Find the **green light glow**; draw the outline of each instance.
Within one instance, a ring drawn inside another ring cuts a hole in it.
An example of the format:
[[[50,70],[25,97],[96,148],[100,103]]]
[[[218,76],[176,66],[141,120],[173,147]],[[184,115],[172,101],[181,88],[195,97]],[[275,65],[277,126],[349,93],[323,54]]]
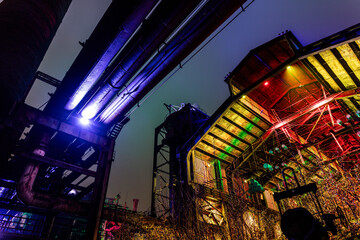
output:
[[[245,127],[246,130],[250,132],[254,127],[254,125],[250,123]]]
[[[239,138],[244,139],[247,135],[248,134],[244,131],[242,131],[238,134]]]
[[[238,139],[234,138],[231,140],[231,143],[236,146],[238,145],[240,141]]]
[[[260,120],[261,119],[255,116],[252,120],[254,123],[258,123]]]
[[[229,153],[231,153],[234,149],[230,146],[227,145],[225,148],[225,151]]]
[[[224,153],[220,153],[218,156],[219,158],[224,160],[225,159],[227,155]]]
[[[220,161],[217,161],[219,174],[220,186],[221,190],[224,190],[223,180],[222,179],[221,166]]]

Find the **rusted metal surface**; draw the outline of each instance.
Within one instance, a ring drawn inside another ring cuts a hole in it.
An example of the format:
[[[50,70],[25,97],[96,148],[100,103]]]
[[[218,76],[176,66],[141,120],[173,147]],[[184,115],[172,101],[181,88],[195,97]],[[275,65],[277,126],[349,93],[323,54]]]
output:
[[[50,116],[43,112],[32,107],[25,105],[21,105],[17,111],[16,118],[17,120],[25,125],[30,124],[38,124],[53,130],[63,132],[70,135],[98,145],[103,146],[107,145],[108,139],[106,136],[106,132],[101,132],[101,129],[95,127],[91,129],[77,126],[71,122],[67,122],[61,121],[55,118]]]
[[[73,164],[67,163],[63,161],[47,157],[43,156],[39,156],[34,154],[26,154],[22,153],[22,154],[17,155],[18,157],[30,159],[30,160],[35,162],[44,163],[48,164],[52,166],[55,166],[66,169],[83,174],[94,177],[96,176],[96,172],[94,171],[89,170]]]
[[[21,201],[27,205],[59,211],[77,214],[85,216],[88,213],[89,205],[82,203],[78,201],[65,198],[64,197],[54,196],[47,194],[35,192],[33,188],[34,183],[39,170],[39,165],[34,163],[28,163],[18,183],[17,188],[17,194]]]
[[[27,1],[17,0],[5,0],[0,5],[0,43],[0,87],[1,91],[0,98],[0,114],[5,115],[8,113],[16,102],[22,101],[26,94],[36,71],[42,60],[49,45],[72,0],[61,0],[57,1],[47,0],[31,0]]]

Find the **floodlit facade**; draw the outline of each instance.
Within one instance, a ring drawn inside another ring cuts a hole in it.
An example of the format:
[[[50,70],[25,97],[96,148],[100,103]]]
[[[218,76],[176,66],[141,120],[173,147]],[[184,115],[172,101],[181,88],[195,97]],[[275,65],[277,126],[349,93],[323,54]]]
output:
[[[178,181],[187,183],[180,189],[185,210],[174,212],[169,205],[165,205],[169,200],[163,197],[158,209],[167,206],[170,218],[183,217],[188,220],[175,222],[211,239],[248,239],[279,239],[283,238],[280,228],[280,217],[288,208],[305,207],[310,211],[334,239],[342,239],[358,235],[359,207],[357,196],[359,177],[358,159],[360,138],[359,124],[360,116],[359,99],[360,75],[359,38],[360,26],[357,25],[343,31],[304,47],[290,31],[252,50],[248,54],[226,79],[231,95],[194,135],[183,145],[177,148],[177,158],[168,161],[178,161],[186,166],[186,176]],[[156,168],[153,173],[163,175]]]
[[[11,239],[158,239],[284,239],[280,227],[280,217],[287,210],[302,206],[308,209],[334,240],[359,237],[359,210],[360,84],[360,24],[304,47],[289,31],[251,51],[226,79],[231,95],[212,116],[207,116],[197,105],[185,104],[179,107],[166,105],[170,114],[155,131],[152,201],[150,214],[140,214],[136,211],[137,199],[132,210],[119,206],[117,200],[106,201],[105,197],[114,153],[115,141],[122,128],[129,120],[129,116],[147,94],[193,51],[240,7],[241,13],[251,4],[244,6],[245,1],[194,0],[180,1],[139,0],[129,1],[113,0],[79,54],[61,81],[45,74],[36,71],[71,1],[3,0],[0,4],[1,19],[0,120],[0,238]],[[31,88],[37,81],[42,81],[56,90],[44,108],[38,109],[24,103]]]

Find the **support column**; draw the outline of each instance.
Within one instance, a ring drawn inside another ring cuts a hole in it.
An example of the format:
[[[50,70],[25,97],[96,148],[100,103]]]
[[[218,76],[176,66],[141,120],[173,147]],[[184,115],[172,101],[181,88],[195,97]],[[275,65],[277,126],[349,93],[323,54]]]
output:
[[[48,214],[50,215],[46,215],[45,222],[43,228],[42,233],[41,235],[43,239],[49,239],[50,237],[50,236],[55,219],[55,215],[53,214]]]
[[[152,188],[151,207],[151,216],[155,218],[156,218],[156,212],[155,205],[156,197],[156,193],[157,181],[156,183],[157,175],[157,155],[160,149],[160,146],[158,146],[158,134],[162,127],[162,125],[155,129],[154,149],[153,162],[153,177]]]
[[[94,185],[93,192],[92,200],[91,209],[89,209],[88,221],[86,231],[85,239],[91,239],[96,240],[99,232],[99,228],[101,220],[102,211],[106,195],[109,178],[111,166],[113,159],[113,154],[115,143],[115,139],[109,139],[109,143],[101,148],[98,163]]]

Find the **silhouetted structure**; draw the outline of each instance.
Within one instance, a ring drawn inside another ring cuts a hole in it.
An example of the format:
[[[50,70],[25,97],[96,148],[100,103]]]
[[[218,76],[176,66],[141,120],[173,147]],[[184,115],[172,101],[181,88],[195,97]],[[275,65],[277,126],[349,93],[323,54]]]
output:
[[[0,197],[2,220],[2,233],[8,238],[25,237],[55,239],[96,239],[101,220],[102,212],[113,155],[115,140],[124,125],[129,120],[128,115],[144,96],[236,10],[245,1],[209,1],[204,4],[201,0],[179,1],[136,0],[132,1],[114,0],[87,41],[81,45],[82,49],[62,81],[36,71],[71,1],[33,0],[29,1],[5,0],[0,5],[0,31],[1,35],[0,54],[1,101],[0,106],[0,138],[1,142]],[[43,111],[24,104],[24,100],[35,80],[41,80],[57,88]]]

